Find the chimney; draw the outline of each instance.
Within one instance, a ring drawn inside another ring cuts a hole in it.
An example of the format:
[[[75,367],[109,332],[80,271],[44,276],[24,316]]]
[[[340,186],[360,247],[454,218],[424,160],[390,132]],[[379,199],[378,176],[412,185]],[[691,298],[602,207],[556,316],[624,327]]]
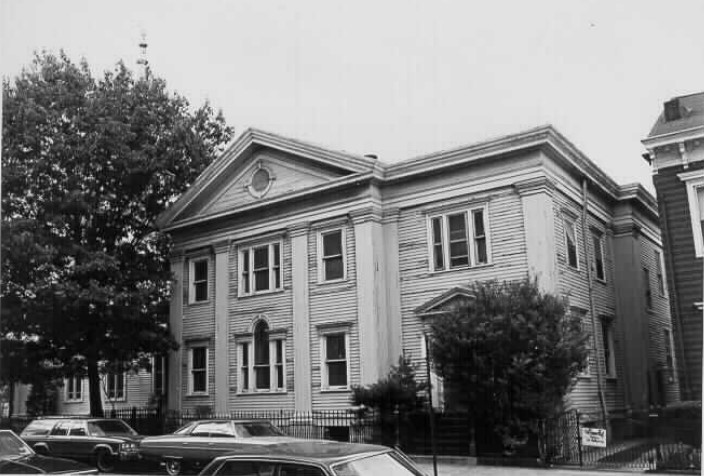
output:
[[[665,118],[666,122],[668,122],[676,120],[681,119],[682,116],[680,107],[679,98],[674,98],[664,103],[664,110]]]

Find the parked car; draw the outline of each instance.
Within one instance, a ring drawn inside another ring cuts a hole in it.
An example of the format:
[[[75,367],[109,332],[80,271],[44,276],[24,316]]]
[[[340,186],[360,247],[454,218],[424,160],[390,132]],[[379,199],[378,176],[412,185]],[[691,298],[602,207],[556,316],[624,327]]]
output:
[[[331,441],[304,441],[295,442],[242,449],[236,453],[215,458],[200,474],[200,476],[333,476],[426,476],[409,458],[399,451],[383,446],[363,444],[343,443]]]
[[[51,417],[33,420],[23,431],[20,436],[38,453],[48,455],[64,457],[92,462],[100,471],[107,472],[112,471],[117,461],[135,460],[139,458],[138,445],[142,437],[121,419],[90,418],[79,418]]]
[[[204,466],[216,457],[245,446],[266,445],[300,440],[285,435],[281,430],[269,422],[260,420],[244,420],[212,419],[194,421],[184,426],[171,434],[144,438],[140,444],[140,453],[143,458],[150,461],[157,461],[163,464],[168,474],[172,476],[180,474],[183,469],[197,469]]]
[[[23,440],[10,430],[0,430],[0,474],[68,474],[85,475],[98,473],[96,469],[81,463],[67,459],[42,456],[35,453]]]

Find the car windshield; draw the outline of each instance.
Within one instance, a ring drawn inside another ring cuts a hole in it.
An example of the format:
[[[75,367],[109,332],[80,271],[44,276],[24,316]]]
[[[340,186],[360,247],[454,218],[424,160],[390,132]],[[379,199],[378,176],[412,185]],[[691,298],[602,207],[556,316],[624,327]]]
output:
[[[19,457],[29,455],[33,453],[31,449],[18,437],[11,433],[7,432],[2,432],[0,435],[0,457],[5,458]]]
[[[91,434],[100,436],[120,434],[127,435],[136,435],[136,432],[125,423],[119,420],[100,420],[87,423]]]
[[[237,434],[242,437],[251,437],[274,436],[284,436],[283,432],[269,422],[263,421],[261,422],[241,422],[235,423],[235,426]]]
[[[399,456],[389,453],[385,453],[362,458],[332,466],[334,473],[339,476],[425,476],[422,472],[412,467]]]

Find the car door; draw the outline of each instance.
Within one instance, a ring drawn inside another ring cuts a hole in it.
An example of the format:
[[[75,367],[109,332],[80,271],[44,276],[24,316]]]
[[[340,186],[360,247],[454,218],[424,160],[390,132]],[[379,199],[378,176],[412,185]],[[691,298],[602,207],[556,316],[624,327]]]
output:
[[[92,455],[92,451],[95,444],[95,439],[88,434],[87,423],[86,421],[73,421],[69,426],[70,457],[82,459],[88,458]]]
[[[181,444],[181,455],[184,460],[197,461],[207,461],[212,458],[208,456],[212,450],[212,447],[209,447],[209,434],[208,423],[200,423],[195,425],[188,435],[184,435]]]
[[[48,446],[51,454],[57,456],[67,456],[70,452],[70,446],[69,431],[71,420],[65,420],[57,423],[52,430],[48,439]]]

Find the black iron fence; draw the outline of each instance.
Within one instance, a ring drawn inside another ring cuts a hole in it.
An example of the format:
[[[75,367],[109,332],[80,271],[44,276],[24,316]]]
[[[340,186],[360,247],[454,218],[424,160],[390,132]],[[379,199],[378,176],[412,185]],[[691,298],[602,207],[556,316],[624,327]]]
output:
[[[611,418],[605,420],[598,414],[583,414],[575,410],[541,422],[539,443],[543,459],[547,464],[562,465],[570,465],[588,468],[625,470],[689,470],[698,472],[701,468],[701,418],[687,421],[670,417],[666,412],[643,413]]]
[[[537,433],[521,447],[505,451],[500,440],[491,428],[481,424],[473,425],[468,412],[442,412],[432,414],[435,419],[437,453],[441,455],[466,456],[475,455],[487,462],[506,464],[520,460],[587,468],[645,470],[684,470],[699,471],[701,467],[701,417],[695,418],[689,413],[668,412],[634,415],[604,421],[597,415],[570,411],[536,423]],[[142,435],[154,435],[172,432],[191,421],[208,418],[254,419],[271,421],[288,435],[308,439],[328,439],[341,441],[383,444],[398,447],[410,454],[432,454],[430,423],[431,414],[427,411],[381,412],[354,409],[306,412],[284,411],[233,412],[225,414],[214,414],[207,412],[180,413],[152,408],[132,408],[105,411],[105,416],[123,419]],[[10,428],[19,433],[35,417],[27,416],[14,416],[0,422],[1,428]],[[585,431],[596,436],[591,443],[585,442]],[[591,446],[599,441],[599,435],[603,436],[603,446]]]

